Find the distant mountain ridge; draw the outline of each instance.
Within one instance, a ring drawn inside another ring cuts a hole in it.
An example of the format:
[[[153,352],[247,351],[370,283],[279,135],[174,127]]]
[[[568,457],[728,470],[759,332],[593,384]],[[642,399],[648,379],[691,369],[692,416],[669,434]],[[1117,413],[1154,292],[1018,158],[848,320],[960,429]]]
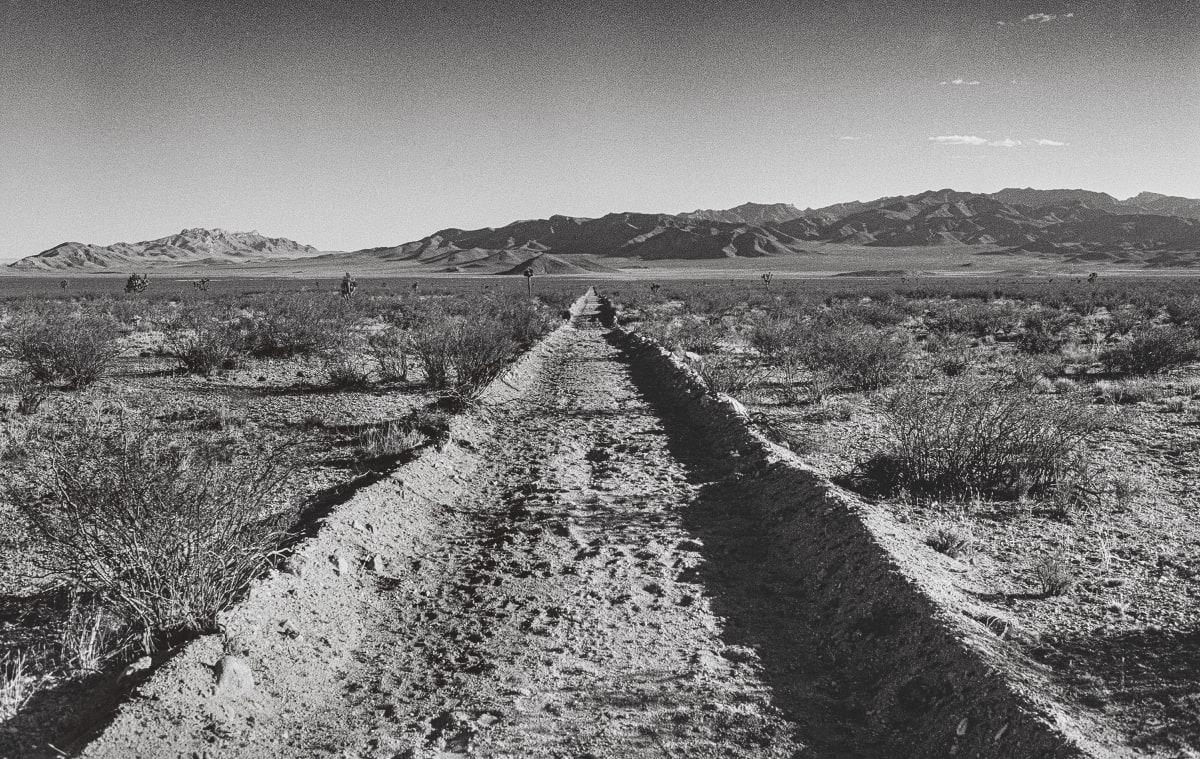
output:
[[[21,259],[8,265],[14,269],[32,271],[77,271],[126,270],[187,265],[224,265],[292,259],[318,255],[320,250],[285,238],[267,237],[256,232],[233,232],[220,229],[191,228],[163,238],[135,243],[116,243],[106,246],[74,242],[66,242],[38,254]]]
[[[596,219],[558,215],[472,230],[449,228],[412,242],[345,253],[320,254],[315,248],[282,238],[219,230],[191,229],[157,240],[100,246],[69,242],[9,265],[27,271],[132,271],[163,266],[225,266],[252,262],[301,261],[333,265],[409,268],[446,273],[582,273],[612,270],[605,259],[684,260],[785,256],[819,251],[821,244],[838,243],[881,248],[950,245],[991,246],[991,252],[1024,252],[1070,262],[1105,261],[1164,266],[1200,264],[1200,200],[1144,192],[1125,200],[1088,190],[1009,188],[985,195],[946,189],[799,210],[795,205],[746,203],[726,210],[699,210],[681,214],[611,213]]]
[[[472,230],[445,229],[419,240],[396,246],[356,251],[352,256],[376,262],[383,261],[418,263],[439,267],[443,271],[469,271],[473,269],[491,269],[512,259],[492,262],[498,253],[559,256],[568,255],[639,258],[647,260],[666,259],[701,259],[731,257],[760,257],[793,253],[800,250],[801,240],[774,228],[661,214],[614,213],[595,219],[552,215],[549,219],[518,221],[503,227]]]

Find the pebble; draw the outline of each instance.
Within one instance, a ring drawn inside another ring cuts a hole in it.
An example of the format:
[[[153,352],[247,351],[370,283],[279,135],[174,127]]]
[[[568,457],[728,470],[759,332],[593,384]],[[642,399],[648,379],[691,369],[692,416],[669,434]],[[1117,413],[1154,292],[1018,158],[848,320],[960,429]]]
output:
[[[226,694],[235,694],[254,690],[254,678],[249,664],[241,658],[232,656],[224,656],[217,663],[214,669],[217,680],[215,692]]]

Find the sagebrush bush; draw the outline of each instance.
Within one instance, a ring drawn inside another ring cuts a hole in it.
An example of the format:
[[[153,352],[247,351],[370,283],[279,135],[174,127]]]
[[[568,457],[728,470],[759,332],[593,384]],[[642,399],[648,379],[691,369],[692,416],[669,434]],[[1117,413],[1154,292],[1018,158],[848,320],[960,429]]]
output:
[[[33,379],[39,382],[64,382],[68,388],[76,389],[92,384],[102,378],[119,352],[116,342],[119,333],[116,325],[109,317],[48,310],[40,314],[25,316],[12,324],[3,338],[4,351],[18,361],[24,362]]]
[[[1040,395],[1030,387],[966,377],[947,381],[936,393],[914,382],[893,391],[882,406],[887,446],[867,463],[866,470],[874,485],[886,489],[906,488],[913,492],[955,496],[984,493],[1013,497],[1052,486],[1072,467],[1077,451],[1100,422],[1087,405],[1073,398],[1063,400]]]
[[[1123,342],[1104,351],[1099,360],[1112,372],[1140,375],[1153,374],[1200,359],[1200,344],[1189,329],[1175,326],[1161,326],[1136,330]]]
[[[282,536],[264,513],[273,492],[291,474],[290,457],[280,450],[234,459],[227,435],[168,433],[123,410],[79,422],[46,443],[41,459],[32,469],[33,489],[16,497],[43,545],[33,558],[43,570],[90,592],[142,636],[146,646],[175,633],[213,630],[217,614],[235,601],[268,565]]]

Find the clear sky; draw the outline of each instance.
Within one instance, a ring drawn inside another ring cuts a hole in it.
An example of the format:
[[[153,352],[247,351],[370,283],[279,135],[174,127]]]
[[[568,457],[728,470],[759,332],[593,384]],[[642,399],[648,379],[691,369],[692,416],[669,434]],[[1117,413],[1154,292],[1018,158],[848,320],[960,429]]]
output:
[[[252,229],[333,250],[395,244],[450,226],[473,228],[559,213],[592,217],[613,211],[676,212],[758,201],[812,206],[941,188],[994,192],[1004,186],[1081,187],[1124,197],[1143,190],[1200,197],[1200,3],[1184,0],[1016,1],[891,0],[754,2],[415,0],[268,2],[220,0],[0,0],[0,260],[26,256],[67,240],[104,244],[157,238],[193,226]]]

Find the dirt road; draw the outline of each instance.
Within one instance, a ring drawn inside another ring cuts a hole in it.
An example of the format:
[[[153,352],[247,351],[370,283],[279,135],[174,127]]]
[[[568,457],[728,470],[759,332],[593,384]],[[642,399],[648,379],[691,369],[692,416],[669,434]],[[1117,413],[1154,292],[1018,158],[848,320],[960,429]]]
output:
[[[749,642],[756,623],[765,636],[788,637],[788,590],[764,575],[723,587],[706,585],[725,562],[742,568],[764,566],[750,546],[705,533],[694,510],[699,490],[737,479],[725,461],[705,462],[704,442],[661,416],[636,387],[627,359],[602,331],[581,321],[549,337],[521,392],[489,406],[442,451],[399,471],[391,484],[325,530],[329,547],[309,549],[309,567],[276,577],[229,620],[225,641],[202,642],[165,667],[175,673],[150,682],[85,756],[302,757],[429,757],[459,754],[490,757],[864,757],[878,754],[860,738],[852,741],[854,714],[803,706],[821,703],[776,656],[774,682]],[[727,613],[759,618],[755,623],[714,614],[714,601]],[[362,543],[359,557],[340,554],[348,541]],[[212,664],[230,653],[250,671],[227,664]],[[736,497],[719,508],[737,510]]]

